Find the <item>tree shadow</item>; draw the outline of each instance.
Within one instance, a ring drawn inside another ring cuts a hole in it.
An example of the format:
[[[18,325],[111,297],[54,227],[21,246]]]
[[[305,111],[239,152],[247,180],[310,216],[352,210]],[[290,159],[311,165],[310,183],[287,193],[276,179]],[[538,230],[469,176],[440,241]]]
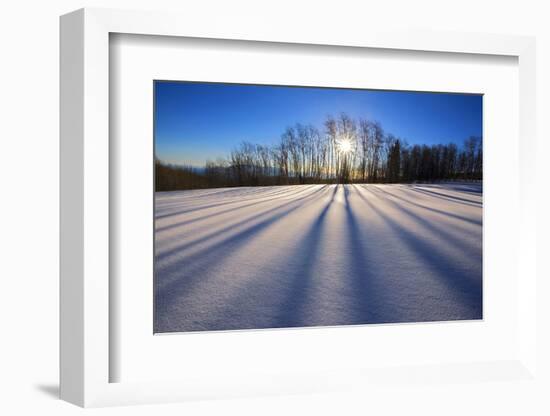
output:
[[[248,283],[239,292],[237,296],[231,297],[219,315],[203,325],[209,330],[283,328],[311,326],[311,321],[308,321],[308,312],[312,310],[308,300],[315,277],[313,273],[319,257],[319,248],[323,235],[326,217],[334,201],[339,186],[335,186],[330,199],[321,210],[316,219],[308,229],[305,235],[295,246],[300,248],[298,253],[292,253],[292,258],[287,261],[293,265],[288,275],[281,276],[283,282],[264,276],[252,276]],[[274,301],[273,312],[261,313],[257,309],[263,307],[262,300],[265,304],[264,296],[270,296],[270,300],[278,297],[282,299]],[[229,325],[227,321],[227,316],[235,316],[235,322]],[[258,299],[249,299],[259,293]],[[242,305],[253,305],[247,308]]]
[[[290,204],[286,204],[286,208],[274,215],[268,217],[258,223],[254,224],[223,240],[204,249],[207,254],[202,260],[194,259],[191,266],[186,266],[187,258],[177,262],[169,267],[162,270],[155,270],[155,332],[163,332],[159,321],[168,313],[168,308],[184,294],[190,294],[196,285],[205,283],[204,275],[213,265],[211,259],[215,258],[217,263],[237,252],[245,245],[250,243],[257,234],[300,208],[317,200],[324,193],[318,193],[323,189],[327,188],[322,188],[298,200],[293,200]],[[175,273],[179,274],[168,283],[159,288],[159,274],[170,275]],[[269,210],[270,213],[283,207],[279,206],[274,210]],[[185,272],[182,276],[181,271]]]
[[[217,188],[195,189],[172,191],[157,191],[156,194],[161,199],[168,204],[172,202],[177,205],[182,201],[193,200],[199,200],[205,198],[226,198],[232,194],[238,193],[238,196],[248,195],[253,192],[260,192],[254,188],[242,187],[232,187],[230,188]]]
[[[483,186],[482,183],[450,183],[448,182],[444,184],[444,188],[442,185],[430,184],[424,184],[421,186],[431,188],[440,189],[444,189],[448,188],[452,190],[452,191],[469,193],[470,194],[482,194],[483,190]]]
[[[217,237],[222,234],[227,233],[249,222],[270,214],[278,210],[283,207],[313,198],[318,193],[326,189],[326,185],[299,198],[295,198],[290,201],[284,202],[276,206],[245,218],[241,220],[226,226],[220,229],[216,229],[210,233],[207,234],[188,242],[177,245],[168,250],[165,250],[161,253],[156,253],[156,259],[160,261],[176,253],[180,253],[183,251],[195,246],[206,242],[212,238]],[[241,207],[238,207],[233,210],[237,210]]]
[[[236,210],[246,208],[271,202],[274,200],[287,197],[293,194],[287,195],[286,194],[281,196],[273,197],[256,201],[243,205],[239,205],[238,207],[234,207],[219,211],[206,215],[199,216],[199,217],[177,222],[172,224],[156,228],[155,232],[160,232],[176,228],[198,222],[213,218]],[[321,190],[328,185],[324,185],[324,186],[318,189]]]
[[[474,273],[467,270],[447,255],[436,245],[423,238],[419,238],[419,236],[399,224],[391,217],[386,214],[360,192],[356,193],[384,222],[392,231],[422,263],[431,269],[440,282],[446,286],[451,297],[462,305],[467,311],[461,319],[482,319],[482,279],[481,260],[477,268],[478,272]]]
[[[350,201],[350,188],[346,185],[344,193],[346,220],[346,233],[351,250],[346,259],[350,267],[350,272],[344,278],[349,281],[352,295],[352,304],[348,306],[348,319],[340,324],[356,324],[379,323],[396,322],[395,312],[387,301],[381,286],[377,281],[380,277],[375,275],[372,271],[372,266],[377,261],[371,257],[364,240],[364,236],[360,231],[362,227],[353,210]]]
[[[414,186],[409,189],[415,192],[421,193],[428,196],[445,200],[452,202],[470,206],[474,206],[478,207],[482,205],[482,202],[477,202],[470,199],[464,198],[443,193],[431,190],[424,189],[420,189]]]
[[[282,192],[277,190],[236,187],[225,191],[206,193],[198,193],[202,190],[192,190],[182,191],[182,195],[176,195],[172,198],[168,198],[162,193],[155,193],[156,209],[155,216],[157,220],[196,211],[198,209],[205,209],[256,199],[259,193],[263,193],[266,196]]]
[[[181,195],[167,196],[163,195],[162,192],[155,192],[154,196],[155,210],[154,216],[156,220],[161,220],[164,218],[168,218],[174,215],[179,215],[178,212],[196,208],[213,203],[219,203],[221,199],[225,203],[247,200],[254,200],[254,197],[250,197],[245,194],[230,193],[225,196],[224,195],[218,196],[216,193],[204,195],[199,193],[195,190],[190,190]]]
[[[237,197],[235,200],[225,201],[206,205],[194,206],[187,209],[180,210],[163,214],[158,214],[155,216],[155,220],[158,220],[179,215],[212,208],[225,205],[231,205],[235,204],[240,203],[249,199],[255,199],[253,198],[247,198]],[[299,189],[292,192],[283,192],[279,193],[276,197],[270,199],[281,199],[281,198],[299,194],[307,191],[308,190],[307,186],[302,189]],[[237,210],[240,207],[236,207]]]
[[[392,197],[400,200],[414,206],[439,214],[460,220],[469,223],[473,225],[480,226],[482,225],[482,221],[473,219],[454,213],[427,206],[410,200],[410,199],[400,196],[381,188],[376,188],[380,191]]]
[[[443,237],[450,245],[455,246],[465,253],[468,253],[475,256],[477,253],[472,252],[475,248],[469,243],[458,238],[440,226],[436,226],[434,222],[426,219],[414,212],[407,209],[401,204],[399,204],[388,198],[384,198],[384,201],[388,202],[395,209],[409,218],[417,224],[419,224],[425,229],[434,235]],[[381,199],[373,190],[373,188],[362,188]],[[382,189],[375,187],[376,192],[385,193]],[[464,229],[458,229],[463,233]]]
[[[305,301],[311,286],[312,280],[316,277],[312,274],[319,257],[319,246],[324,232],[326,217],[334,201],[339,185],[335,185],[329,202],[323,208],[319,215],[310,228],[300,245],[305,251],[298,253],[301,257],[302,261],[297,270],[294,271],[294,280],[288,289],[286,298],[282,301],[276,321],[271,327],[301,327],[311,325],[311,322],[307,322]]]
[[[214,200],[218,200],[222,199],[226,202],[231,202],[237,200],[253,200],[260,196],[264,197],[278,195],[289,191],[288,187],[282,187],[279,189],[274,189],[271,187],[260,187],[251,191],[243,191],[243,187],[236,187],[218,192],[204,193],[198,193],[197,190],[183,191],[188,193],[171,197],[164,196],[162,192],[155,193],[155,197],[159,200],[159,210],[165,210],[183,207],[195,207],[202,203]]]

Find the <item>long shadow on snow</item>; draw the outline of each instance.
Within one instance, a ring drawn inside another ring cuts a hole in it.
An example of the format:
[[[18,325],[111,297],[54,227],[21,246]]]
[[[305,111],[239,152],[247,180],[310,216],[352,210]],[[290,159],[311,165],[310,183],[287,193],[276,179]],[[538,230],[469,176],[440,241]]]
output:
[[[470,256],[481,256],[481,251],[478,250],[469,243],[458,238],[449,232],[443,227],[434,225],[437,224],[426,219],[414,212],[407,209],[389,198],[385,197],[383,201],[386,201],[397,210],[433,234],[441,236],[449,244],[457,247],[462,251]],[[374,194],[377,193],[388,194],[377,187],[369,187],[371,188],[361,187]],[[377,199],[382,197],[376,195]]]
[[[264,199],[235,207],[230,208],[215,212],[211,214],[205,215],[187,220],[178,222],[161,227],[156,228],[155,232],[160,232],[176,228],[193,223],[198,222],[231,212],[236,210],[245,208],[270,202],[274,200],[286,197],[288,195],[281,195],[283,196],[273,197],[268,199]],[[327,187],[325,186],[321,187],[320,189]],[[299,191],[296,195],[300,193]]]
[[[155,330],[157,330],[157,319],[161,319],[171,304],[176,301],[180,297],[182,293],[190,293],[197,284],[205,283],[204,276],[204,272],[213,266],[211,258],[215,258],[218,261],[230,256],[244,245],[250,243],[256,234],[266,229],[271,225],[296,210],[318,199],[322,195],[318,195],[312,199],[310,194],[309,199],[298,204],[294,202],[286,209],[266,219],[235,234],[230,237],[211,246],[206,249],[208,255],[201,260],[194,259],[192,266],[186,268],[187,258],[177,262],[169,267],[159,270],[155,270],[155,313]],[[179,276],[172,278],[170,282],[159,287],[160,275],[164,274],[169,276],[180,271]],[[318,194],[317,190],[314,194]]]
[[[155,205],[155,224],[168,217],[183,215],[190,213],[223,205],[229,205],[241,202],[264,200],[267,201],[275,199],[279,197],[285,197],[289,190],[276,190],[272,191],[264,190],[264,192],[257,192],[252,195],[248,193],[229,195],[231,196],[222,196],[214,198],[207,197],[206,203],[210,205],[203,205],[205,201],[196,200],[195,196],[183,201],[175,202],[170,202],[168,207],[164,202]],[[215,202],[221,199],[223,199],[223,203]],[[233,208],[238,209],[239,207]]]
[[[482,319],[482,294],[481,263],[479,266],[479,275],[474,276],[468,275],[450,258],[435,245],[431,244],[395,222],[395,220],[388,216],[360,192],[356,193],[392,230],[424,264],[430,267],[435,273],[440,282],[446,286],[450,292],[451,297],[455,298],[462,305],[468,309],[468,313],[460,319]]]
[[[226,226],[220,229],[216,229],[213,231],[189,242],[178,245],[168,250],[156,254],[158,260],[165,258],[194,246],[205,242],[214,237],[217,237],[221,234],[226,233],[251,221],[267,215],[279,209],[284,206],[287,206],[303,200],[307,200],[313,197],[318,193],[326,189],[327,185],[323,186],[299,198],[296,198],[289,202],[285,202],[269,209],[247,217],[235,223]]]
[[[482,202],[479,202],[468,199],[455,196],[444,193],[438,192],[432,190],[422,189],[414,186],[410,188],[412,191],[421,193],[434,198],[438,198],[460,204],[477,207],[482,206]]]
[[[423,184],[421,186],[436,189],[441,189],[443,190],[448,189],[457,192],[462,192],[474,195],[478,194],[482,194],[483,190],[482,183],[478,184],[452,183],[448,182],[441,184]]]
[[[346,230],[349,244],[352,248],[352,252],[348,256],[347,260],[351,268],[351,273],[347,276],[340,277],[350,281],[352,297],[352,303],[346,307],[349,315],[345,322],[335,323],[340,325],[349,324],[385,323],[401,321],[396,314],[396,310],[391,308],[391,305],[385,302],[385,297],[380,282],[376,280],[381,276],[374,276],[369,265],[377,261],[370,257],[369,251],[364,241],[364,237],[361,233],[361,224],[357,219],[351,207],[349,199],[349,189],[346,185],[344,189],[346,220],[347,225]]]
[[[181,200],[191,199],[195,200],[207,197],[210,198],[226,198],[228,194],[233,194],[238,193],[239,196],[250,194],[253,191],[260,191],[252,187],[229,187],[225,188],[214,188],[192,189],[173,191],[157,191],[157,193],[166,203],[173,202],[172,199]]]
[[[287,296],[281,304],[277,318],[277,322],[273,324],[273,327],[294,327],[307,326],[308,324],[305,320],[305,301],[313,279],[316,278],[312,275],[319,253],[318,253],[326,217],[334,201],[339,185],[335,185],[329,202],[325,206],[313,224],[300,245],[305,251],[298,254],[302,259],[302,263],[294,273],[294,280],[289,288]]]
[[[157,214],[155,217],[156,220],[178,215],[197,211],[211,208],[224,205],[230,205],[243,202],[243,198],[238,198],[234,200],[222,202],[201,206],[195,206],[191,208],[163,214]],[[283,194],[271,198],[272,200],[294,195],[302,193],[308,190],[308,187],[304,187],[303,189],[300,189],[294,192],[278,192],[278,194]]]
[[[378,188],[379,191],[407,203],[420,208],[424,209],[443,215],[463,221],[469,223],[473,225],[481,226],[483,221],[473,219],[457,214],[451,212],[445,211],[414,202],[407,198],[397,195],[393,193],[380,188]]]
[[[319,256],[319,248],[323,232],[326,217],[334,200],[339,186],[335,186],[330,199],[322,209],[317,218],[297,245],[300,249],[300,253],[289,260],[293,266],[291,275],[281,276],[284,280],[291,276],[291,280],[284,289],[285,295],[281,300],[277,309],[271,317],[263,317],[254,310],[244,311],[245,316],[241,322],[233,322],[229,325],[223,320],[227,316],[237,316],[234,310],[247,303],[251,296],[258,293],[264,294],[269,291],[272,296],[277,296],[275,288],[266,286],[274,283],[278,285],[282,282],[272,282],[260,276],[250,280],[249,284],[241,290],[238,296],[232,297],[224,311],[224,316],[204,324],[207,330],[275,328],[302,327],[310,325],[307,321],[307,301],[312,282],[315,277],[312,273]],[[261,303],[261,299],[257,299],[258,303]]]
[[[213,192],[208,194],[198,194],[192,191],[181,191],[182,194],[171,197],[165,197],[160,193],[155,193],[155,208],[157,214],[165,215],[180,209],[187,208],[195,208],[206,202],[215,202],[221,199],[225,202],[229,202],[237,200],[243,200],[256,199],[259,193],[263,196],[271,196],[282,191],[265,189],[257,190],[253,193],[249,192],[243,192],[243,188],[231,188],[230,191]]]
[[[194,194],[186,195],[182,195],[183,198],[178,198],[184,202],[195,202],[205,198],[215,200],[223,199],[240,198],[246,197],[246,199],[252,199],[258,196],[258,194],[263,194],[264,196],[282,193],[288,191],[289,186],[258,186],[254,187],[236,186],[235,187],[225,188],[219,188],[217,192]]]
[[[215,189],[211,192],[203,192],[210,189],[195,189],[175,191],[156,191],[155,194],[157,208],[158,213],[165,214],[158,211],[159,210],[167,210],[176,208],[196,206],[201,203],[204,198],[214,200],[218,200],[222,198],[232,200],[238,198],[247,197],[259,193],[263,190],[266,195],[276,193],[277,189],[270,192],[265,189],[270,187],[257,187],[263,189],[258,189],[246,187],[233,187],[229,188],[223,188]]]

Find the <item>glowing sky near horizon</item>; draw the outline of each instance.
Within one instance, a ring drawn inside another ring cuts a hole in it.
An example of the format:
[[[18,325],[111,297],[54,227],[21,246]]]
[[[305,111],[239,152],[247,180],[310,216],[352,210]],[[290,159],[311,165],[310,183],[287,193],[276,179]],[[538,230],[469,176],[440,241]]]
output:
[[[368,90],[228,84],[156,81],[155,86],[155,154],[160,160],[170,163],[203,166],[206,160],[226,156],[243,141],[261,144],[277,144],[285,128],[296,123],[311,124],[322,130],[327,115],[337,116],[343,112],[356,119],[360,117],[380,122],[385,131],[405,140],[410,144],[432,144],[453,142],[460,146],[469,136],[482,136],[482,95]]]

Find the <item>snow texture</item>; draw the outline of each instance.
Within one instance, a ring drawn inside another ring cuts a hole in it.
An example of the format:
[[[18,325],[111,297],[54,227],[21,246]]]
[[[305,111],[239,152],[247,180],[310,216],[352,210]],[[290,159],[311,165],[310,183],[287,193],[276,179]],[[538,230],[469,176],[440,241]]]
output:
[[[155,332],[171,332],[317,326],[482,319],[482,188],[479,183],[452,184],[378,185],[318,185],[228,188],[156,193],[155,202]]]

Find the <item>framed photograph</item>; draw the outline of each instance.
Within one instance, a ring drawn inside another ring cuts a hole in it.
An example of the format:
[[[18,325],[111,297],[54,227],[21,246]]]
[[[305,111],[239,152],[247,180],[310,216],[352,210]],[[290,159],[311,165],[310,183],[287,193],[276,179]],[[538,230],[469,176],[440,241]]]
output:
[[[482,94],[467,94],[190,82],[154,81],[155,198],[154,333],[304,327],[482,319],[482,129]]]
[[[332,32],[314,25],[306,32],[252,25],[235,35],[229,22],[208,28],[187,15],[84,9],[61,17],[61,397],[83,407],[276,394],[371,389],[389,384],[534,380],[535,374],[536,322],[533,201],[527,168],[534,163],[534,39],[524,37],[442,33]]]

